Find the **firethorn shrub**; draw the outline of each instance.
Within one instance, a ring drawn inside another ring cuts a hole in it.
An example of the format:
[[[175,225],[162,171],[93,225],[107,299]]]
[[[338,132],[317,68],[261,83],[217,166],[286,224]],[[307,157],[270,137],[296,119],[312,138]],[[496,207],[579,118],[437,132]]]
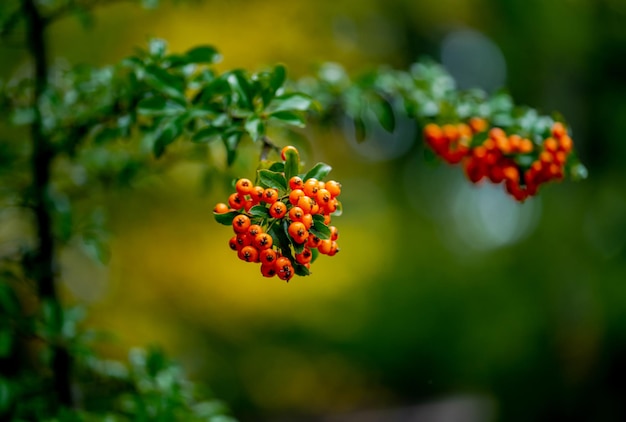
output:
[[[343,209],[337,198],[341,192],[341,184],[332,180],[322,181],[332,169],[327,164],[319,163],[305,173],[301,173],[298,149],[292,146],[285,146],[281,152],[282,161],[274,162],[267,168],[258,170],[255,183],[245,178],[238,179],[235,184],[236,191],[229,196],[228,205],[219,202],[214,209],[216,222],[233,227],[234,235],[227,243],[242,261],[260,263],[260,271],[264,277],[276,277],[288,282],[294,275],[305,276],[310,274],[310,267],[320,254],[333,256],[340,250],[337,244],[338,229],[330,224],[333,216],[339,216]]]

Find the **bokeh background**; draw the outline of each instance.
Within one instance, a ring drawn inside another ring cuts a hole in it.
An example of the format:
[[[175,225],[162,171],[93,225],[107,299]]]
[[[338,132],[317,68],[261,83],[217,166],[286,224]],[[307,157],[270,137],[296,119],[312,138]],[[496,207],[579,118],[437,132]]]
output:
[[[492,91],[505,85],[517,101],[549,113],[558,109],[570,123],[575,143],[591,177],[586,182],[553,184],[521,206],[505,195],[500,187],[469,185],[458,168],[427,164],[414,125],[402,121],[394,135],[373,128],[367,141],[358,145],[349,126],[331,131],[309,127],[297,143],[306,162],[326,161],[334,167],[332,176],[343,183],[344,215],[335,221],[340,230],[341,254],[316,262],[313,276],[289,282],[262,278],[257,268],[240,262],[227,246],[231,228],[214,223],[212,205],[225,199],[233,177],[253,177],[260,151],[247,140],[235,165],[226,168],[220,144],[213,147],[214,171],[204,183],[196,165],[182,165],[109,196],[112,256],[109,267],[98,266],[77,249],[64,249],[62,259],[67,296],[90,305],[90,325],[114,333],[116,341],[102,347],[105,354],[122,358],[129,347],[158,343],[174,356],[195,380],[208,383],[242,421],[365,420],[375,414],[388,421],[397,409],[419,409],[422,421],[626,421],[626,167],[623,161],[626,156],[626,3],[622,0],[335,0],[209,0],[199,3],[171,5],[149,11],[121,2],[98,9],[94,26],[86,31],[77,20],[69,19],[54,25],[48,33],[54,55],[70,62],[103,65],[121,60],[152,36],[165,38],[176,52],[200,44],[215,44],[225,57],[220,69],[242,67],[253,71],[281,61],[295,78],[312,72],[321,61],[338,61],[353,73],[383,64],[404,68],[424,54],[443,62],[462,88],[479,87]],[[9,48],[1,53],[9,67],[20,66],[21,54]]]

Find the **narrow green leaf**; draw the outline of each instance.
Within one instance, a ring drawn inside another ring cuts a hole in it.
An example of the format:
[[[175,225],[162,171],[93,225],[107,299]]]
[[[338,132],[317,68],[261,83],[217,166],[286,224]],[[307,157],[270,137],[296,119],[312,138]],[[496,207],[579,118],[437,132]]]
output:
[[[269,168],[270,171],[282,173],[285,171],[285,166],[283,162],[277,161],[279,162],[274,162]]]
[[[291,93],[289,94],[285,94],[277,97],[271,102],[269,106],[269,110],[273,113],[280,111],[304,111],[309,110],[312,105],[312,99],[308,96],[304,94],[298,93]]]
[[[265,126],[262,121],[258,116],[254,115],[246,120],[245,124],[245,128],[248,133],[252,139],[255,142],[261,138],[265,133]]]
[[[252,109],[252,100],[250,84],[241,71],[234,71],[227,75],[227,81],[231,88],[232,92],[236,94],[236,103],[241,107],[245,109]]]
[[[190,50],[186,53],[186,57],[189,63],[195,63],[214,64],[220,62],[222,58],[221,54],[214,47],[210,46],[199,46]]]
[[[384,129],[389,132],[393,132],[395,128],[396,123],[395,118],[394,111],[390,103],[385,99],[381,96],[377,96],[376,100],[370,104],[379,122]]]
[[[311,251],[312,257],[310,262],[311,264],[314,263],[319,256],[320,254],[318,249],[316,248],[312,248]]]
[[[285,124],[298,127],[305,127],[306,123],[305,120],[299,113],[291,111],[277,111],[279,112],[274,112],[270,114],[270,118],[275,119]]]
[[[270,87],[274,93],[281,88],[284,83],[286,79],[286,67],[280,64],[275,67],[271,75],[270,82]]]
[[[271,217],[270,216],[269,210],[266,206],[262,205],[256,205],[250,209],[249,214],[256,217],[267,218]]]
[[[299,276],[309,276],[310,274],[310,270],[304,266],[296,262],[295,261],[293,265],[295,274]]]
[[[137,109],[140,114],[147,115],[174,115],[182,113],[185,109],[178,103],[171,101],[167,101],[164,97],[158,96],[153,96],[140,100],[137,106]]]
[[[167,96],[185,103],[184,88],[184,82],[181,77],[176,76],[169,73],[165,70],[154,65],[150,65],[145,68],[144,80],[150,85]]]
[[[296,243],[294,239],[289,234],[288,230],[289,224],[287,220],[283,220],[282,225],[283,230],[285,234],[290,243],[293,247],[296,254],[302,253],[304,249],[304,243],[300,244]]]
[[[266,188],[273,188],[283,192],[287,190],[287,181],[282,173],[275,172],[268,170],[263,169],[258,171],[259,177],[260,185]]]
[[[222,139],[227,151],[227,163],[230,167],[234,161],[236,157],[237,148],[241,139],[242,133],[235,129],[227,130],[222,134]]]
[[[167,121],[161,125],[157,131],[156,138],[153,145],[153,150],[155,157],[159,158],[165,151],[166,147],[175,141],[179,137],[183,130],[184,118],[186,116],[178,116],[180,117]]]
[[[357,116],[353,120],[355,132],[355,136],[357,143],[361,143],[361,142],[365,141],[367,134],[367,130],[364,122],[362,118]]]
[[[285,177],[288,181],[294,176],[299,174],[300,162],[298,152],[291,149],[286,152],[286,160],[284,164],[284,169]]]
[[[232,222],[235,217],[240,214],[238,211],[228,211],[230,212],[222,213],[213,213],[214,215],[215,220],[219,223],[225,225],[232,225]]]
[[[211,126],[207,126],[199,130],[192,136],[191,141],[197,143],[208,142],[217,139],[221,134],[223,129],[218,127]]]
[[[305,181],[310,178],[314,178],[318,180],[323,180],[333,168],[327,164],[319,162],[311,169],[306,173],[303,179]]]
[[[328,239],[330,239],[331,235],[331,231],[330,230],[323,222],[321,224],[318,220],[314,220],[314,224],[310,227],[309,232],[313,234],[319,238],[323,240]]]

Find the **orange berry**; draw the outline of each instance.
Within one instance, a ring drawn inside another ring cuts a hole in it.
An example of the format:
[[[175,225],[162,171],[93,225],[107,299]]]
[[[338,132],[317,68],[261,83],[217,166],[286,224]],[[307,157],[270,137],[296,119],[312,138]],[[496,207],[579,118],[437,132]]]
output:
[[[547,138],[544,142],[544,146],[545,150],[546,150],[553,153],[557,151],[559,147],[558,143],[554,138],[550,137],[551,138]]]
[[[534,145],[530,139],[526,138],[525,138],[520,142],[519,151],[520,153],[525,154],[530,153],[534,150]]]
[[[289,265],[291,266],[285,268],[282,270],[278,271],[278,276],[281,280],[288,281],[293,277],[294,273],[294,271],[293,266]]]
[[[476,117],[472,117],[469,122],[469,125],[474,133],[478,133],[486,131],[488,127],[488,124],[486,120],[482,118]]]
[[[303,222],[292,222],[288,228],[288,232],[294,241],[299,244],[304,243],[307,239],[309,235],[308,231],[305,226]]]
[[[240,195],[245,195],[250,193],[254,187],[253,183],[248,179],[244,178],[240,178],[236,183],[235,187],[237,191]]]
[[[324,214],[324,223],[325,225],[329,225],[331,221],[331,215],[329,214]]]
[[[305,247],[302,252],[302,253],[294,255],[297,262],[303,265],[304,265],[311,262],[312,257],[312,253],[310,249],[306,247]]]
[[[290,209],[288,214],[291,221],[302,221],[302,219],[305,214],[303,210],[299,207],[295,206],[294,207]]]
[[[263,229],[260,225],[252,224],[254,225],[250,225],[248,229],[247,234],[253,238],[258,234],[263,233]]]
[[[273,238],[267,233],[259,233],[254,237],[253,244],[257,249],[262,250],[268,249],[272,247],[273,243]]]
[[[520,136],[516,134],[512,134],[508,139],[509,139],[509,143],[511,148],[511,152],[515,152],[519,151],[521,144],[522,140],[521,136]]]
[[[278,199],[278,192],[276,189],[272,188],[268,188],[264,190],[263,197],[263,201],[269,204],[271,204],[275,203]]]
[[[332,240],[328,239],[324,239],[326,240],[321,240],[321,241],[318,246],[318,249],[321,254],[325,254],[325,255],[329,254],[332,248]]]
[[[559,149],[565,153],[569,153],[573,148],[573,142],[572,140],[569,136],[565,135],[559,139]]]
[[[305,214],[311,213],[311,211],[313,207],[314,202],[312,198],[305,196],[304,196],[300,198],[299,199],[296,205],[300,208],[302,209]]]
[[[321,242],[321,239],[314,235],[310,235],[307,240],[307,247],[312,248],[317,248]]]
[[[293,189],[289,194],[289,202],[293,205],[297,205],[299,198],[304,197],[305,195],[304,191],[300,189]]]
[[[232,223],[234,231],[239,234],[241,234],[246,233],[251,224],[249,217],[243,214],[238,214],[240,215],[235,216]]]
[[[498,127],[495,127],[489,130],[489,138],[494,140],[494,141],[498,139],[499,138],[507,138],[506,134],[503,129],[502,129]]]
[[[565,126],[560,122],[555,122],[551,130],[552,134],[555,138],[560,139],[568,134],[567,133]]]
[[[515,183],[519,183],[520,176],[519,171],[515,166],[507,166],[503,170],[502,169],[505,180],[510,181],[508,180],[515,182]]]
[[[275,267],[272,262],[269,264],[262,264],[261,267],[261,272],[264,277],[266,277],[270,278],[275,276],[276,275],[276,271]]]
[[[213,210],[214,213],[221,214],[228,212],[229,212],[230,209],[229,206],[224,203],[220,203],[216,204]]]
[[[326,214],[331,214],[336,211],[338,206],[338,202],[337,199],[332,199],[330,202],[323,207],[323,213]]]
[[[471,159],[466,161],[465,166],[465,172],[467,177],[471,182],[475,183],[479,182],[482,178],[486,176],[487,172],[486,167],[479,161],[475,159]]]
[[[284,162],[287,158],[286,159],[286,154],[288,151],[292,151],[298,154],[298,150],[295,147],[291,146],[286,146],[282,148],[281,153],[281,157]]]
[[[336,197],[340,195],[341,191],[341,184],[333,180],[329,180],[331,181],[326,182],[325,188],[328,190],[332,197]]]
[[[290,267],[292,267],[291,261],[286,257],[283,256],[279,257],[275,260],[275,266],[276,272],[278,272],[286,270]]]
[[[282,218],[287,212],[287,206],[283,203],[280,201],[275,201],[271,206],[269,211],[271,216],[274,218]]]
[[[542,163],[548,164],[552,163],[553,159],[553,156],[547,151],[542,151],[540,154],[539,158]]]
[[[259,257],[262,264],[263,265],[271,265],[273,268],[275,262],[278,257],[276,251],[270,248],[266,249],[260,250]]]
[[[228,203],[232,209],[238,210],[244,207],[245,205],[245,198],[241,195],[237,193],[234,193],[229,196],[228,201]]]
[[[259,255],[257,249],[252,246],[245,246],[239,250],[238,255],[239,258],[247,262],[257,262]]]
[[[319,189],[319,185],[318,180],[314,178],[310,178],[304,182],[303,189],[305,195],[314,198],[316,195]]]
[[[327,255],[330,256],[334,256],[338,251],[339,253],[339,248],[336,242],[332,240],[331,244],[331,248]]]
[[[460,134],[457,127],[451,124],[447,124],[442,126],[442,129],[443,135],[447,140],[451,142],[455,142],[459,140]]]
[[[465,138],[467,139],[472,137],[472,129],[466,124],[462,123],[457,125],[457,129],[459,133],[459,135],[461,139]]]
[[[235,252],[238,248],[238,242],[237,237],[235,234],[229,241],[229,245],[230,249],[235,250]]]
[[[567,155],[565,152],[561,151],[557,151],[554,155],[554,161],[558,164],[562,165],[566,163],[567,159]]]
[[[509,138],[505,137],[498,137],[496,140],[496,145],[499,150],[504,154],[510,154],[512,151],[512,147]]]
[[[474,148],[472,152],[474,157],[481,160],[484,159],[487,153],[487,150],[485,146],[476,146],[478,147]]]
[[[292,176],[289,181],[289,185],[290,189],[294,190],[297,189],[302,189],[303,184],[303,180],[300,177],[296,176]]]
[[[336,227],[334,226],[329,226],[329,231],[330,229],[331,233],[330,239],[334,241],[338,239],[339,235],[339,233]]]
[[[237,251],[245,246],[249,246],[252,242],[252,238],[246,234],[242,233],[241,234],[237,234],[236,237]]]
[[[250,193],[249,194],[253,203],[256,205],[257,204],[263,200],[264,189],[260,186],[254,186]]]
[[[304,214],[301,221],[305,226],[307,230],[312,226],[313,222],[312,214]]]

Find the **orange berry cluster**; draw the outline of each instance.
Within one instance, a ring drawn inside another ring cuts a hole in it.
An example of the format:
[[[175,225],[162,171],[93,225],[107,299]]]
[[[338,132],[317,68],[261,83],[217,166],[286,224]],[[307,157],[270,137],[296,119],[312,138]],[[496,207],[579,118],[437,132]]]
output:
[[[288,281],[295,275],[308,275],[311,263],[321,254],[333,256],[339,251],[337,243],[338,231],[335,226],[330,225],[332,216],[341,214],[341,205],[337,198],[341,192],[341,184],[332,180],[325,182],[319,180],[330,171],[330,167],[322,163],[317,164],[309,173],[291,175],[289,170],[299,169],[299,159],[297,150],[289,145],[280,152],[283,163],[274,163],[268,170],[260,170],[257,184],[246,178],[238,179],[235,185],[236,191],[229,196],[228,204],[218,203],[213,210],[216,220],[223,224],[232,224],[234,235],[229,241],[230,248],[236,252],[242,261],[260,263],[262,275],[266,277],[278,276],[282,280]]]
[[[426,125],[424,129],[425,140],[435,153],[450,164],[463,163],[466,176],[471,182],[477,183],[485,177],[495,184],[504,183],[507,192],[520,202],[536,194],[540,185],[553,180],[563,179],[565,165],[573,148],[573,143],[564,125],[559,122],[554,123],[548,136],[539,146],[527,138],[514,134],[507,135],[504,130],[498,127],[489,128],[488,122],[481,118],[471,118],[468,123],[437,125],[433,123]]]

